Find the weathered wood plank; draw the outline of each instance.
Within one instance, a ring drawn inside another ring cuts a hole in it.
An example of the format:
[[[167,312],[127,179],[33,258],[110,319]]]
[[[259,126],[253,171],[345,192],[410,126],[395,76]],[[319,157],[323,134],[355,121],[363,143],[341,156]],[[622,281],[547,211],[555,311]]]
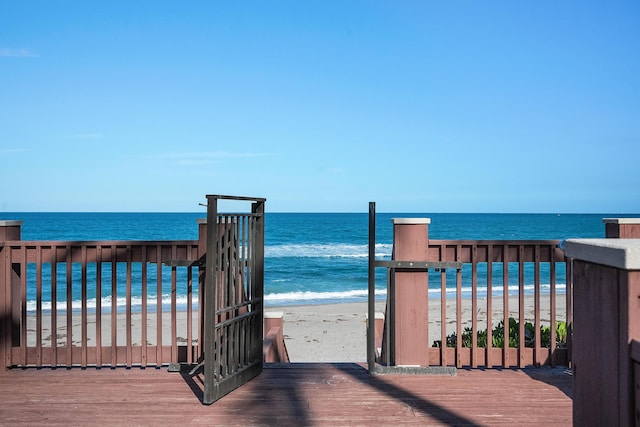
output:
[[[16,369],[0,374],[0,424],[5,425],[132,425],[204,424],[211,425],[490,425],[572,425],[571,376],[560,368],[548,368],[517,370],[459,370],[457,376],[382,375],[370,376],[363,366],[356,364],[268,364],[261,375],[209,407],[202,404],[202,377],[168,372],[164,369]]]

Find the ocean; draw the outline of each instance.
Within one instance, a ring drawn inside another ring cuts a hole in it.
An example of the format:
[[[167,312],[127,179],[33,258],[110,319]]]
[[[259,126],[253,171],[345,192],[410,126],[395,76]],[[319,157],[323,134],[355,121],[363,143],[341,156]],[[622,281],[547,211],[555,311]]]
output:
[[[267,213],[265,221],[265,306],[312,304],[365,301],[367,296],[368,234],[368,212],[362,213]],[[587,238],[604,237],[603,217],[635,217],[639,215],[599,214],[484,214],[436,213],[418,214],[396,213],[378,213],[376,219],[376,256],[380,259],[390,259],[392,247],[392,218],[407,217],[431,217],[429,232],[430,239],[497,239],[502,240]],[[206,217],[205,213],[6,213],[0,213],[0,220],[23,220],[22,240],[189,240],[197,238],[196,219]],[[377,294],[384,299],[386,281],[382,270],[376,277]],[[27,309],[35,308],[35,292],[32,285],[27,294]],[[564,290],[564,276],[560,270],[558,277],[558,292]],[[134,301],[140,299],[140,286],[134,286]],[[463,292],[469,293],[471,286],[463,281]],[[186,296],[178,295],[179,304],[186,304]],[[434,292],[438,292],[439,282],[433,285]],[[102,306],[109,306],[110,302],[103,299]],[[73,307],[80,307],[80,301],[74,301]],[[64,310],[64,303],[59,302],[60,308]],[[79,291],[74,290],[73,295],[80,295]],[[59,292],[60,298],[64,298],[64,292]],[[47,309],[46,301],[42,308]],[[169,296],[163,299],[169,302]]]

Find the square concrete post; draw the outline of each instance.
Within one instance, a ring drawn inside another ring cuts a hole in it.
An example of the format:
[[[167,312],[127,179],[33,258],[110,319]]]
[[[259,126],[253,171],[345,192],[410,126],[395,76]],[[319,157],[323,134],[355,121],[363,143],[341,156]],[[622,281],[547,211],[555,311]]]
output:
[[[418,366],[425,367],[429,365],[428,353],[429,349],[428,314],[428,273],[423,271],[402,271],[396,270],[394,285],[392,289],[393,317],[395,325],[394,362],[395,366]],[[428,237],[429,218],[392,218],[393,228],[393,248],[392,259],[399,261],[427,261]]]
[[[634,361],[632,353],[633,342],[640,342],[640,239],[569,239],[564,250],[567,257],[573,258],[573,289],[574,307],[573,362],[574,375],[573,396],[573,423],[580,426],[601,425],[631,426],[640,424],[640,414],[635,402],[634,394],[640,392],[640,385],[636,385],[635,378],[640,360]]]

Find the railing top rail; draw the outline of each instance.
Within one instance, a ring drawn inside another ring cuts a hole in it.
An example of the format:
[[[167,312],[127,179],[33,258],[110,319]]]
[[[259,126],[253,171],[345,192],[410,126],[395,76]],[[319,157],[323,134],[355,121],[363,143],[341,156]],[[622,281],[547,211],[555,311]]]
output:
[[[548,239],[542,240],[536,240],[532,239],[526,240],[510,240],[506,239],[502,240],[481,240],[467,239],[463,240],[447,239],[429,239],[429,246],[437,246],[450,244],[453,245],[508,245],[512,246],[525,245],[558,245],[562,240],[552,240]]]
[[[222,211],[217,213],[218,217],[236,216],[241,217],[257,217],[262,215],[260,213],[242,212],[222,212]]]
[[[170,246],[174,245],[178,246],[193,245],[197,245],[199,240],[152,240],[148,241],[130,240],[102,240],[80,241],[41,240],[16,240],[14,241],[7,241],[0,243],[0,245],[11,247],[22,247],[41,246],[50,247],[54,246],[58,247],[67,246],[91,246],[115,246],[119,247],[134,246]]]
[[[265,202],[267,198],[250,197],[240,196],[218,195],[212,195],[208,194],[207,196],[206,194],[207,199],[218,199],[231,200],[246,201]]]

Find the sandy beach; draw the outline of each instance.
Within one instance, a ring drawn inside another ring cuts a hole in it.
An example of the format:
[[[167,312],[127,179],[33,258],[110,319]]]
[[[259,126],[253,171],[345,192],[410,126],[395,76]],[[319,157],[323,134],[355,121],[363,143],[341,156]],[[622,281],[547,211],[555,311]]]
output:
[[[270,307],[265,311],[281,311],[284,315],[284,331],[285,341],[291,362],[366,362],[366,333],[367,303],[342,303],[325,305]],[[430,300],[429,322],[430,342],[440,339],[440,300]],[[455,332],[455,300],[447,302],[447,334]],[[550,296],[541,296],[541,322],[548,324],[550,317]],[[494,297],[492,301],[493,311],[493,325],[497,324],[503,317],[501,297]],[[470,326],[472,315],[472,299],[463,299],[463,327]],[[478,299],[478,319],[480,328],[486,328],[486,299]],[[565,295],[557,295],[556,320],[565,320]],[[534,300],[532,296],[525,299],[525,320],[533,322]],[[510,316],[518,318],[518,297],[509,297]],[[376,313],[385,313],[385,301],[376,303]]]
[[[284,321],[284,337],[291,362],[366,362],[366,334],[367,302],[314,305],[267,307],[264,312],[282,312]],[[429,303],[430,342],[440,339],[440,299],[432,299]],[[147,317],[146,342],[152,346],[157,342],[157,313],[149,313]],[[142,317],[140,313],[132,313],[131,339],[134,344],[139,345],[142,341]],[[111,341],[111,314],[103,314],[101,324],[101,337],[102,345],[109,345]],[[187,332],[187,312],[178,312],[176,321],[179,343],[186,342]],[[117,314],[116,339],[119,345],[126,345],[126,318],[124,314]],[[67,341],[67,325],[65,317],[58,316],[57,325],[57,334],[58,346],[65,346]],[[447,300],[447,334],[456,331],[455,316],[455,300]],[[72,341],[74,346],[81,345],[81,315],[74,315],[72,319]],[[49,347],[51,340],[51,316],[43,315],[42,320],[42,344]],[[87,329],[88,346],[96,345],[96,316],[89,313]],[[169,313],[163,312],[162,317],[163,332],[162,340],[165,345],[171,343],[171,321]],[[34,346],[36,341],[36,325],[35,316],[27,316],[27,341],[30,346]],[[550,296],[541,296],[541,323],[548,324],[550,317]],[[493,326],[505,317],[502,312],[502,297],[493,297]],[[469,326],[472,316],[471,299],[463,299],[462,327]],[[480,329],[486,328],[486,299],[479,299],[477,313]],[[565,296],[560,294],[557,298],[556,319],[565,320]],[[534,298],[528,296],[525,300],[525,320],[533,322]],[[510,316],[518,318],[518,304],[517,297],[509,297]],[[197,341],[197,311],[194,316],[192,338]],[[377,301],[376,313],[385,313],[385,301]]]

